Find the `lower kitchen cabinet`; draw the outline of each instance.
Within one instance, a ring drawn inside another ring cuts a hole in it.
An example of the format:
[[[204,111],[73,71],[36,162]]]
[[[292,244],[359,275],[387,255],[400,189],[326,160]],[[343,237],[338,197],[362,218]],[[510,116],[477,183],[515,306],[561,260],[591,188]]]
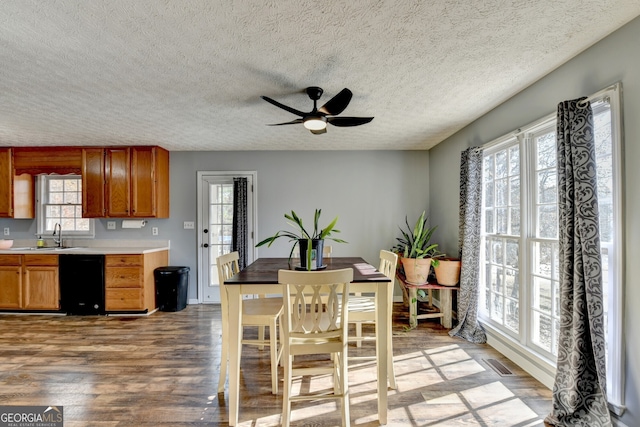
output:
[[[25,310],[58,310],[60,306],[60,290],[58,272],[58,255],[30,255],[0,255],[0,309]]]
[[[166,266],[168,262],[168,251],[158,251],[145,254],[119,255],[105,255],[105,307],[107,312],[138,311],[153,311],[157,306],[155,299],[155,286],[154,271],[157,267]]]

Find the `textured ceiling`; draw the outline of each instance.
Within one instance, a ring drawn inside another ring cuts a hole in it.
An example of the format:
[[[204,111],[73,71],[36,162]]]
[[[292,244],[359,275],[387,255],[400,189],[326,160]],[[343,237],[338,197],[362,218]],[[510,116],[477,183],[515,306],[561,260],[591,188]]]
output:
[[[172,150],[343,150],[428,149],[526,87],[640,14],[639,0],[501,0],[356,1],[279,0],[259,1],[165,0],[39,0],[3,0],[0,11],[0,146],[69,145],[159,145]],[[262,100],[261,94],[300,110],[310,111],[313,103],[302,91],[308,86],[319,86],[325,89],[320,106],[346,86],[355,94],[343,116],[375,116],[370,124],[348,128],[329,127],[325,135],[313,135],[300,125],[270,127],[265,124],[290,121],[297,117]]]

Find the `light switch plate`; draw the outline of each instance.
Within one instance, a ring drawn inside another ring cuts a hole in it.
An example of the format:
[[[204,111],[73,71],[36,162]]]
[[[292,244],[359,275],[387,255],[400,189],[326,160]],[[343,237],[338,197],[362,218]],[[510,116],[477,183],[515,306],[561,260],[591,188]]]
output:
[[[115,230],[116,228],[116,222],[114,221],[108,221],[107,224],[107,229],[110,230]]]
[[[195,227],[194,221],[184,221],[183,228],[186,229],[194,229]]]

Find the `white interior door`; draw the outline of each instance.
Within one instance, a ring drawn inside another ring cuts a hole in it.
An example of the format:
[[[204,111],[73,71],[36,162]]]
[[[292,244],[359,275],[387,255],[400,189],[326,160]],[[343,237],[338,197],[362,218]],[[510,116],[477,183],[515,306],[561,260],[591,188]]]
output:
[[[199,194],[198,242],[199,290],[199,302],[204,303],[220,303],[220,288],[218,280],[216,259],[221,255],[231,252],[232,248],[233,214],[233,177],[247,177],[248,193],[248,239],[247,262],[251,263],[255,258],[255,245],[254,241],[255,217],[254,212],[255,194],[253,190],[254,184],[255,172],[198,172]]]

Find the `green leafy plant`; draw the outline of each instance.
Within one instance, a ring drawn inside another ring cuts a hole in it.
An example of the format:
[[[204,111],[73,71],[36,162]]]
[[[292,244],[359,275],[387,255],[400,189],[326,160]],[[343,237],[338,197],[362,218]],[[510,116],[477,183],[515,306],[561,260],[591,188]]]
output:
[[[413,258],[417,259],[438,257],[437,244],[430,241],[433,233],[437,227],[428,227],[427,222],[429,221],[424,210],[423,212],[413,227],[410,226],[407,217],[405,218],[406,230],[403,230],[400,226],[401,236],[395,239],[399,242],[391,250],[406,258]]]
[[[299,240],[309,240],[309,249],[311,246],[311,240],[321,239],[333,241],[339,243],[348,243],[340,238],[331,237],[332,233],[340,233],[340,230],[335,228],[338,218],[336,216],[325,228],[319,228],[319,221],[321,213],[321,209],[316,209],[314,216],[313,229],[311,233],[306,229],[301,218],[292,210],[290,214],[285,213],[284,216],[287,220],[288,224],[292,226],[297,231],[280,230],[274,235],[263,240],[255,246],[258,247],[265,245],[270,248],[274,241],[281,237],[289,238],[289,241],[294,241],[289,257],[290,260]],[[310,266],[311,260],[311,251],[307,252],[307,266]]]

